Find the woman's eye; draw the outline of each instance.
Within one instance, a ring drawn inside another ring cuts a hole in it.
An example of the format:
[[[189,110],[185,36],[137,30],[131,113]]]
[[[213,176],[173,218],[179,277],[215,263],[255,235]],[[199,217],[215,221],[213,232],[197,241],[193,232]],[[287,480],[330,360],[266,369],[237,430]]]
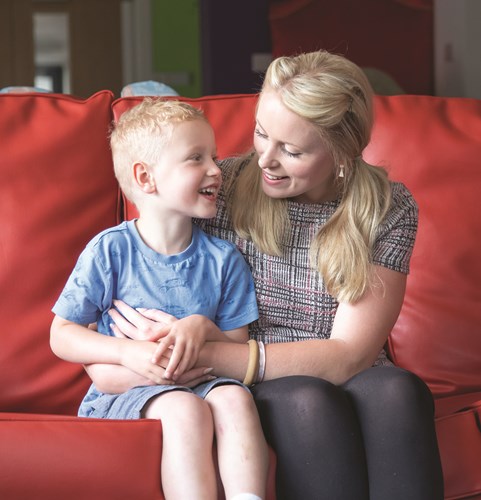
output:
[[[263,133],[258,129],[256,127],[255,131],[255,135],[261,138],[267,138],[267,135]]]
[[[296,158],[301,156],[301,153],[295,153],[291,152],[284,147],[283,149],[285,154],[290,157],[292,158]]]

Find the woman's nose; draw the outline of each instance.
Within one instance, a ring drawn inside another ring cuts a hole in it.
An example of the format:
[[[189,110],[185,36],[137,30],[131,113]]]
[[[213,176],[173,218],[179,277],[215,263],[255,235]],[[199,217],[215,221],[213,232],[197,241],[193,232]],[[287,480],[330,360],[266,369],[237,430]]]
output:
[[[272,149],[273,148],[268,148],[263,151],[259,153],[259,158],[258,163],[261,169],[262,168],[266,168],[274,166],[278,164],[274,153]]]

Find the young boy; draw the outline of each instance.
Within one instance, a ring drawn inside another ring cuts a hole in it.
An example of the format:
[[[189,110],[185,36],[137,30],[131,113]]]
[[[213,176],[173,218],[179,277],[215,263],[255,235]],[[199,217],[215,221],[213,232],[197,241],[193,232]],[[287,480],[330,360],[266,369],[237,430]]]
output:
[[[161,418],[163,427],[162,484],[166,499],[194,498],[199,499],[217,499],[215,468],[212,457],[212,440],[216,439],[220,474],[227,499],[259,499],[265,497],[268,454],[253,398],[246,387],[234,379],[209,377],[208,381],[191,388],[174,382],[194,365],[199,350],[205,341],[221,340],[245,343],[248,339],[247,325],[258,317],[253,281],[244,259],[232,244],[207,235],[192,223],[192,218],[212,218],[216,213],[216,197],[221,181],[220,171],[215,161],[216,148],[213,130],[200,110],[181,102],[146,99],[141,103],[123,114],[112,131],[111,140],[115,173],[123,192],[138,208],[140,218],[103,231],[87,245],[53,310],[55,314],[51,329],[51,346],[56,355],[68,361],[86,364],[117,364],[135,372],[146,380],[146,384],[120,394],[104,394],[92,384],[80,407],[79,416],[103,418]],[[222,332],[206,339],[196,332],[184,331],[166,344],[120,338],[113,333],[109,313],[117,298],[138,308],[159,309],[179,318],[202,314],[214,321]],[[96,321],[99,333],[87,328]],[[162,366],[152,361],[159,358],[163,360]]]

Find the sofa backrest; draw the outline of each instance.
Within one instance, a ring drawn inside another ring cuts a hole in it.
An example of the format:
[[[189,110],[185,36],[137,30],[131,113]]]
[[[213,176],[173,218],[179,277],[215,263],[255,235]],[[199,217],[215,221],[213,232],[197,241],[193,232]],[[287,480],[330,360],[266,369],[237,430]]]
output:
[[[416,373],[424,379],[438,398],[466,393],[480,393],[481,389],[481,101],[473,99],[402,95],[389,97],[376,97],[375,107],[376,115],[375,126],[370,144],[363,155],[367,160],[386,167],[393,179],[402,181],[412,192],[419,206],[419,226],[403,308],[390,338],[390,353],[396,363]]]
[[[88,386],[88,381],[81,366],[61,361],[52,354],[49,345],[49,327],[53,317],[51,309],[86,242],[100,230],[118,222],[118,191],[111,164],[111,157],[107,136],[112,117],[111,110],[112,92],[102,91],[86,100],[51,94],[0,94],[0,315],[2,327],[0,334],[0,411],[15,411],[57,413],[76,413],[80,399]]]
[[[142,99],[137,97],[114,99],[109,91],[102,91],[85,100],[51,94],[0,94],[0,316],[2,323],[0,357],[0,411],[19,411],[53,413],[75,413],[89,382],[81,367],[59,360],[51,353],[48,340],[52,306],[86,242],[101,229],[116,224],[120,216],[130,218],[136,215],[135,208],[128,204],[121,210],[107,138],[111,120]],[[403,309],[390,338],[390,353],[396,363],[417,373],[426,380],[437,397],[481,391],[481,164],[481,102],[477,100],[418,96],[376,97],[376,120],[371,143],[363,154],[368,161],[385,166],[393,179],[404,182],[413,193],[420,207],[420,222]],[[256,95],[228,95],[185,100],[204,109],[215,130],[220,157],[243,152],[251,145]]]

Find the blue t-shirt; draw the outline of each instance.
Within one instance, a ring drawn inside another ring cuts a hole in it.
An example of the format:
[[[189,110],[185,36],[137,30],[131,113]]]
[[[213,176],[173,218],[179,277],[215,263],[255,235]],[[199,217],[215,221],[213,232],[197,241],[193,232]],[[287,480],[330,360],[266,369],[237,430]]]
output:
[[[155,308],[173,315],[179,319],[192,314],[200,314],[209,318],[223,331],[235,329],[250,323],[258,318],[258,313],[253,280],[248,265],[233,243],[208,235],[194,224],[191,244],[181,253],[174,255],[161,255],[145,244],[137,230],[135,221],[128,221],[102,232],[90,242],[80,256],[74,269],[53,309],[54,313],[67,320],[80,324],[97,323],[99,332],[113,336],[109,326],[112,321],[108,313],[114,299],[121,299],[132,307]]]

